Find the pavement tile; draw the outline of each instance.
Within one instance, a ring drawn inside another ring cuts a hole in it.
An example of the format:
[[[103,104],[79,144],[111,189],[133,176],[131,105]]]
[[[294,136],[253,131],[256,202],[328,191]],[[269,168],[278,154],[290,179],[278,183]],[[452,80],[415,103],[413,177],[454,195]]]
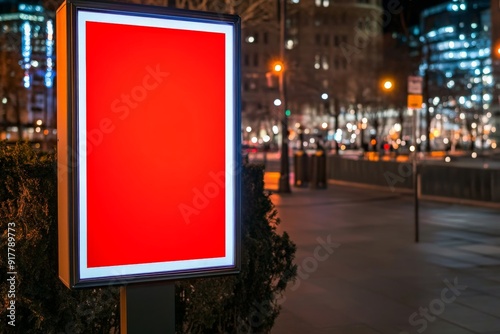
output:
[[[491,315],[496,317],[500,319],[500,297],[491,296],[487,295],[477,295],[473,296],[464,296],[460,298],[457,302],[460,304],[464,305],[477,310],[483,313]]]
[[[420,334],[418,333],[427,334],[469,334],[476,333],[469,330],[459,327],[444,320],[438,318],[431,322],[426,322],[425,325],[423,323],[419,323],[415,326],[407,325],[404,329],[396,334]]]
[[[368,326],[364,324],[352,324],[354,325],[338,326],[323,329],[320,333],[339,333],[360,334],[378,334],[383,333]]]
[[[439,303],[446,279],[451,283],[457,277],[459,284],[468,285],[453,302],[445,305],[445,310],[428,325],[424,333],[437,334],[500,333],[500,304],[500,268],[494,248],[476,247],[483,245],[497,247],[500,236],[500,230],[495,222],[500,221],[500,211],[495,210],[421,201],[420,244],[414,244],[414,230],[412,197],[370,190],[329,185],[327,190],[294,189],[291,195],[272,194],[271,198],[275,204],[282,222],[278,231],[286,230],[298,248],[296,262],[301,269],[304,277],[293,290],[290,285],[285,294],[286,300],[282,305],[282,311],[272,331],[273,334],[304,333],[362,333],[416,333],[419,328],[410,324],[409,317],[422,308]],[[327,259],[314,264],[314,252],[319,243],[317,238],[328,238],[340,245]]]
[[[459,304],[457,302],[452,304],[446,305],[446,309],[440,317],[452,323],[472,331],[479,333],[496,330],[500,333],[500,318],[492,316]]]
[[[499,257],[500,257],[500,246],[496,246],[480,244],[477,244],[473,245],[469,245],[461,246],[458,248],[465,250],[481,254],[494,256]]]

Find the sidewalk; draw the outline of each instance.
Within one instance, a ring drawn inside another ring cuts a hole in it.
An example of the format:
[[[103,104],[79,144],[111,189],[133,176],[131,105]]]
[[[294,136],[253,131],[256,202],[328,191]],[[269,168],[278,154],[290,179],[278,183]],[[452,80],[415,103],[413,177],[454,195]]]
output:
[[[289,286],[282,302],[282,310],[273,329],[272,334],[303,333],[338,333],[343,334],[402,333],[451,334],[480,333],[500,333],[500,211],[489,209],[428,202],[420,202],[420,243],[414,243],[413,197],[393,193],[331,185],[327,190],[292,189],[292,194],[272,194],[272,199],[282,220],[279,230],[286,230],[298,247],[296,261],[300,269],[295,285]]]

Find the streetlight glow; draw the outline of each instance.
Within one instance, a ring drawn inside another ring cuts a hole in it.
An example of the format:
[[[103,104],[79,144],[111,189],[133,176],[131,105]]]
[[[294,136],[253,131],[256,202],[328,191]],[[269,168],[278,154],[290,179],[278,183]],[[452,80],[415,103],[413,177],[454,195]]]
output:
[[[327,93],[323,93],[321,96],[321,97],[323,100],[327,100],[328,98],[328,94]]]
[[[275,99],[274,102],[275,107],[276,106],[280,106],[282,104],[280,99]]]
[[[278,61],[274,63],[272,68],[274,72],[278,73],[284,70],[284,66],[282,62]]]
[[[383,84],[383,88],[386,90],[391,90],[393,88],[393,84],[391,80],[385,80]]]

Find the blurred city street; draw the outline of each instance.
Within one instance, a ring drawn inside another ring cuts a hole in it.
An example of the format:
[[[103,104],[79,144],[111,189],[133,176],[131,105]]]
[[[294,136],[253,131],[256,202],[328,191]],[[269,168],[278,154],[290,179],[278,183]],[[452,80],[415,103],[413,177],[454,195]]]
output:
[[[281,219],[280,230],[288,232],[298,248],[296,260],[299,270],[296,282],[288,288],[281,302],[282,310],[271,333],[341,333],[360,334],[383,333],[426,333],[431,334],[500,333],[500,224],[500,210],[422,202],[420,208],[420,243],[414,243],[413,196],[329,184],[327,190],[292,189],[293,194],[271,194]]]

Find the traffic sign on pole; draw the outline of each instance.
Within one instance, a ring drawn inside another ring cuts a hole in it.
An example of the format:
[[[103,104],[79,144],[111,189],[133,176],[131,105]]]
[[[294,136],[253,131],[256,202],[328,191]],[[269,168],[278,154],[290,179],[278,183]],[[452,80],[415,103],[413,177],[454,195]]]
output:
[[[420,109],[422,108],[423,100],[423,96],[419,94],[409,94],[408,97],[408,108],[413,109]]]
[[[409,76],[408,79],[408,94],[422,95],[422,88],[423,78],[420,76]]]

